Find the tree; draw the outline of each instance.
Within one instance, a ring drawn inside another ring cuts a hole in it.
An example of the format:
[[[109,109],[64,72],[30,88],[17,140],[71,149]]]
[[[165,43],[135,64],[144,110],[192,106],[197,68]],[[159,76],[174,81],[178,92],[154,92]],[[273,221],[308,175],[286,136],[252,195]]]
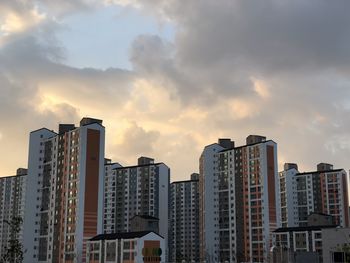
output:
[[[23,261],[23,247],[21,243],[18,239],[19,234],[21,230],[22,222],[23,224],[23,220],[20,216],[16,216],[11,219],[11,221],[5,220],[3,221],[10,226],[10,238],[8,242],[6,249],[5,247],[5,252],[2,257],[0,262],[3,263],[22,263]]]

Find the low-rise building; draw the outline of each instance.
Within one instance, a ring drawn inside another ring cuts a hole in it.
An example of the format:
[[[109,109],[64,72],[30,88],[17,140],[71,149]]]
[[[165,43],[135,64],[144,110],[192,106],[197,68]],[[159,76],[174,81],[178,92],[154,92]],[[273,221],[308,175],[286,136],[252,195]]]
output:
[[[87,263],[118,263],[122,262],[127,263],[146,262],[150,263],[165,262],[165,241],[163,237],[151,231],[144,231],[140,232],[131,232],[107,234],[98,235],[89,240],[87,244]]]
[[[341,228],[337,227],[337,228],[322,229],[322,233],[323,255],[323,262],[336,263],[346,263],[350,262],[350,228]]]
[[[336,226],[332,225],[325,225],[323,226],[317,225],[315,226],[292,227],[284,228],[280,228],[274,231],[273,236],[273,246],[271,250],[271,262],[276,263],[292,263],[305,262],[312,263],[331,262],[323,259],[323,249],[324,251],[323,243],[324,239],[322,233],[323,230],[328,229],[336,229]]]

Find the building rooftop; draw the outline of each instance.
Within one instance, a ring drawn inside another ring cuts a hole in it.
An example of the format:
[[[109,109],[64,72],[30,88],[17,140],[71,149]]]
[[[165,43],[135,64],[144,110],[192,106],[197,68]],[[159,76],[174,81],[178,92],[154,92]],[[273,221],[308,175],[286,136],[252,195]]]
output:
[[[266,141],[262,141],[249,144],[244,145],[231,148],[225,149],[224,149],[218,152],[222,152],[229,151],[235,149],[244,148],[244,147],[256,145],[264,143],[272,142],[273,143],[277,143],[272,140],[264,140]]]
[[[305,231],[321,230],[325,228],[335,228],[339,225],[324,225],[322,226],[309,226],[297,227],[293,227],[279,228],[274,231],[274,233],[288,232]]]
[[[153,166],[157,166],[162,164],[166,166],[168,166],[163,163],[164,162],[159,162],[161,163],[154,163],[139,165],[125,166],[113,168],[113,170],[119,170],[133,168],[142,167]]]
[[[107,240],[125,239],[140,238],[150,233],[153,233],[163,238],[163,237],[156,233],[152,231],[140,231],[138,232],[125,232],[119,233],[105,234],[101,234],[94,237],[90,239],[90,241]]]
[[[190,179],[192,180],[189,180],[175,181],[170,184],[175,184],[188,183],[195,182],[199,182],[199,180],[195,179]]]
[[[312,171],[308,172],[297,173],[295,176],[301,175],[312,174],[319,174],[324,173],[339,172],[345,170],[343,169],[335,169],[333,170],[316,171]]]

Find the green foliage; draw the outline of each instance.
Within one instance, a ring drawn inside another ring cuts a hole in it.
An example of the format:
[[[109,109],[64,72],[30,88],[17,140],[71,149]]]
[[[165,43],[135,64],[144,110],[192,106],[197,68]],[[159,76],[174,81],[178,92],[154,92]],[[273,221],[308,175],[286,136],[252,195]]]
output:
[[[6,250],[0,261],[0,263],[22,263],[23,261],[23,247],[19,240],[18,241],[18,236],[20,232],[22,223],[23,223],[23,219],[22,218],[17,216],[18,217],[14,217],[9,221],[5,220],[4,222],[9,225],[10,229],[10,239],[8,242],[8,246],[5,248]]]
[[[345,252],[350,253],[350,244],[344,243],[345,244],[341,244],[337,245],[336,250],[338,252]]]

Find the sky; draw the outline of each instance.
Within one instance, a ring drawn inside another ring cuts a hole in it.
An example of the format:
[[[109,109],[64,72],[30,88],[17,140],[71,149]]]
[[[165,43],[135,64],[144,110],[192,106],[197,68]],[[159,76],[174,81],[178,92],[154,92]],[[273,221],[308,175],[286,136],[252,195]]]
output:
[[[125,165],[134,165],[140,155],[152,157],[157,161],[166,163],[171,169],[172,181],[188,179],[192,172],[198,172],[198,160],[205,145],[216,142],[218,138],[231,138],[239,145],[243,145],[248,134],[259,134],[277,142],[279,170],[285,161],[298,163],[300,171],[314,170],[318,162],[332,163],[337,168],[350,169],[350,15],[350,0],[331,1],[325,0],[219,0],[187,0],[1,0],[0,7],[0,176],[13,175],[18,167],[27,167],[29,132],[43,127],[56,131],[59,123],[78,123],[81,118],[87,116],[103,119],[106,130],[106,157]]]

